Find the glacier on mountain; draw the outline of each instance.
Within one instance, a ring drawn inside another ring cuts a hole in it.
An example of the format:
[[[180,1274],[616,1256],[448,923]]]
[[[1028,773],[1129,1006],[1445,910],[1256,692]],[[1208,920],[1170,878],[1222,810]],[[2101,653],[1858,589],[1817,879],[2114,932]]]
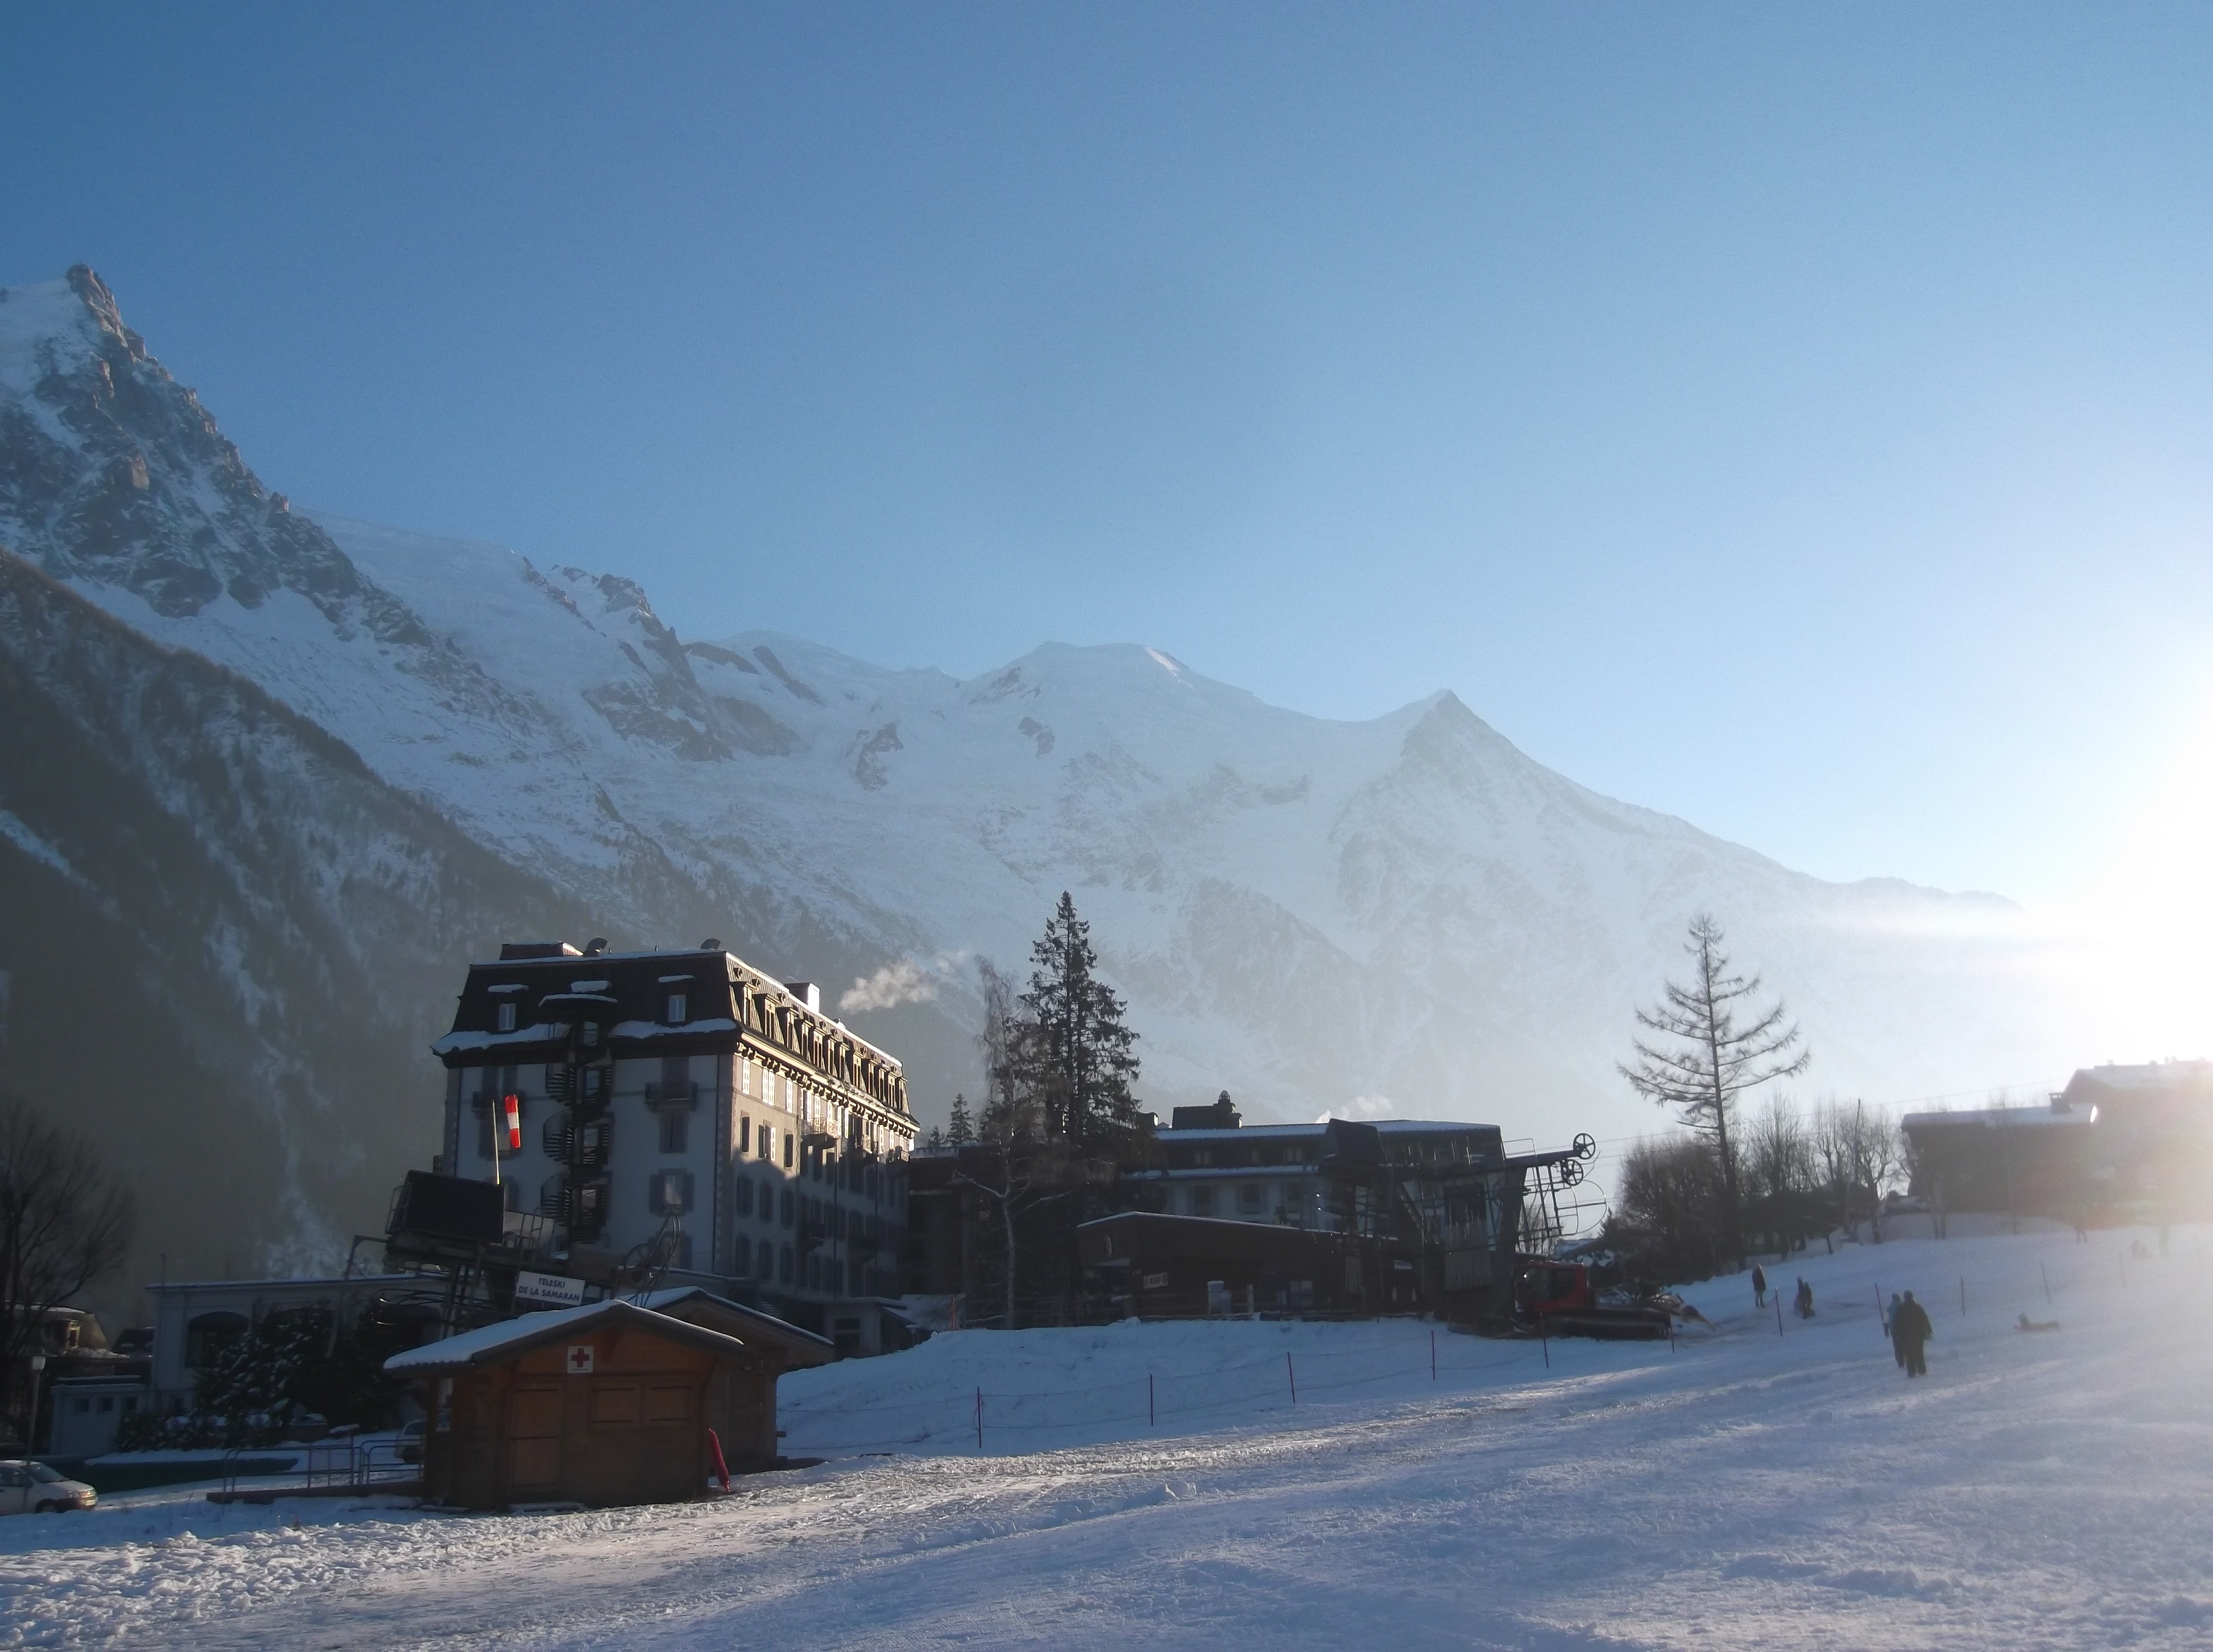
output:
[[[0,543],[157,643],[205,655],[347,745],[375,776],[577,905],[624,943],[686,943],[711,932],[773,970],[825,980],[863,1033],[908,1056],[926,1119],[975,1082],[973,957],[1018,968],[1059,890],[1072,889],[1142,1036],[1144,1100],[1162,1108],[1230,1089],[1253,1119],[1302,1119],[1391,1101],[1404,1114],[1484,1119],[1546,1142],[1586,1129],[1614,1139],[1661,1125],[1617,1076],[1635,1008],[1679,968],[1686,920],[1709,909],[1803,1022],[1817,1061],[1806,1086],[1893,1100],[2045,1078],[2079,1060],[2060,987],[2027,915],[1997,897],[1811,879],[1674,819],[1600,796],[1538,765],[1448,692],[1365,722],[1329,722],[1266,704],[1148,647],[1046,645],[976,679],[866,664],[815,642],[764,631],[685,641],[627,578],[535,564],[510,550],[296,510],[261,486],[195,399],[148,354],[95,277],[78,270],[65,282],[0,293]],[[503,936],[453,933],[441,964],[454,975]]]

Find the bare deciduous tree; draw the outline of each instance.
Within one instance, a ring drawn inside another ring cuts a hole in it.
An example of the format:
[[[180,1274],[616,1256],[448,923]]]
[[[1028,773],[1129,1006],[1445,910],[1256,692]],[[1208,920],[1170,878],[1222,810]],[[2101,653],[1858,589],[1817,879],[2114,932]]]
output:
[[[1672,1043],[1635,1042],[1638,1062],[1619,1069],[1640,1094],[1675,1111],[1680,1122],[1712,1137],[1724,1186],[1722,1249],[1741,1266],[1743,1256],[1737,1156],[1729,1133],[1738,1097],[1765,1082],[1802,1072],[1811,1060],[1810,1051],[1786,1057],[1801,1036],[1795,1024],[1786,1025],[1781,1001],[1740,1027],[1737,1015],[1760,985],[1759,978],[1732,975],[1721,928],[1710,916],[1701,914],[1692,922],[1686,949],[1695,963],[1688,983],[1666,982],[1659,1005],[1637,1012],[1640,1025]]]
[[[1870,1222],[1871,1238],[1880,1243],[1881,1198],[1901,1168],[1899,1133],[1888,1110],[1856,1099],[1848,1101],[1833,1098],[1822,1103],[1814,1115],[1812,1137],[1821,1179],[1834,1205],[1840,1226],[1851,1230],[1862,1204]]]
[[[37,1348],[49,1311],[70,1304],[84,1289],[122,1263],[136,1226],[133,1200],[88,1143],[43,1120],[19,1099],[0,1096],[0,1373],[11,1372]],[[24,1438],[35,1419],[26,1418]]]

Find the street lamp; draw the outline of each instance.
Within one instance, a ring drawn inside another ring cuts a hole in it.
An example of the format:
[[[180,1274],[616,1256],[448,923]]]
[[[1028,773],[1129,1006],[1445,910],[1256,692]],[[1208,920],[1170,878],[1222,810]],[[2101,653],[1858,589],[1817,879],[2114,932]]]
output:
[[[36,1449],[35,1432],[39,1405],[39,1389],[43,1370],[47,1362],[43,1352],[31,1355],[27,1362],[32,1375],[30,1405],[25,1436],[27,1451]]]

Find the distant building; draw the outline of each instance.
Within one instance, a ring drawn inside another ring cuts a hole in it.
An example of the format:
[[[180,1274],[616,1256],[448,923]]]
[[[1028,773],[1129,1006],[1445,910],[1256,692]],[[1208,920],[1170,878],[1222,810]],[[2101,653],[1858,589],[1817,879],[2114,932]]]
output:
[[[1428,1310],[1471,1320],[1503,1314],[1519,1252],[1544,1249],[1560,1235],[1561,1191],[1577,1185],[1590,1143],[1558,1153],[1507,1155],[1497,1126],[1449,1121],[1394,1120],[1246,1126],[1226,1094],[1211,1106],[1177,1108],[1142,1163],[1119,1172],[1099,1212],[1059,1228],[1064,1198],[1026,1220],[1024,1272],[1049,1277],[1054,1268],[1038,1251],[1056,1246],[1075,1250],[1084,1289],[1055,1302],[1033,1295],[1026,1316],[1174,1317],[1233,1311],[1381,1313]],[[985,1188],[1002,1175],[997,1147],[983,1144],[917,1156],[906,1277],[914,1294],[963,1298],[971,1322],[993,1322],[1004,1310],[1000,1214]]]
[[[2096,1173],[2102,1180],[2104,1201],[2156,1220],[2213,1217],[2213,1062],[2201,1059],[2126,1065],[2108,1064],[2077,1070],[2058,1099],[2078,1113],[2094,1110]]]
[[[2096,1167],[2094,1136],[2097,1112],[2092,1106],[2076,1107],[2058,1094],[2042,1105],[1908,1113],[1900,1123],[1912,1151],[1909,1195],[1927,1200],[1939,1214],[1989,1212],[2071,1220],[2091,1193]]]
[[[27,1351],[0,1375],[0,1441],[11,1448],[43,1442],[41,1448],[58,1455],[81,1455],[107,1449],[122,1418],[149,1404],[146,1386],[147,1361],[142,1332],[125,1332],[113,1347],[94,1311],[67,1306],[47,1309]],[[34,1356],[44,1362],[35,1370],[29,1362]]]
[[[905,1208],[905,1167],[917,1135],[899,1063],[824,1013],[812,984],[779,982],[710,942],[690,952],[582,953],[564,943],[509,943],[496,961],[471,966],[451,1030],[432,1047],[449,1070],[442,1167],[451,1175],[502,1182],[509,1210],[539,1214],[552,1224],[552,1252],[581,1274],[612,1258],[655,1251],[666,1280],[704,1284],[834,1337],[851,1352],[875,1343],[875,1305],[899,1292],[898,1263]],[[522,1144],[512,1152],[504,1138],[503,1100],[517,1097]]]
[[[172,1415],[191,1409],[202,1374],[227,1347],[277,1311],[318,1308],[329,1311],[334,1322],[350,1327],[373,1306],[383,1315],[413,1321],[417,1339],[438,1335],[441,1309],[436,1295],[424,1292],[417,1275],[392,1274],[210,1281],[169,1281],[145,1287],[155,1308],[150,1353],[149,1406],[159,1414]]]
[[[2088,1068],[2076,1071],[2066,1087],[2043,1104],[1909,1113],[1900,1123],[1912,1149],[1911,1196],[1927,1199],[1938,1212],[1998,1212],[2079,1222],[2171,1221],[2213,1214],[2213,1062],[2199,1060]]]
[[[1133,1311],[1164,1312],[1169,1300],[1189,1301],[1213,1278],[1263,1282],[1257,1306],[1289,1308],[1307,1299],[1382,1312],[1460,1301],[1464,1307],[1510,1275],[1510,1256],[1519,1240],[1525,1167],[1508,1159],[1497,1126],[1448,1121],[1393,1120],[1244,1126],[1226,1094],[1210,1108],[1176,1108],[1172,1129],[1160,1132],[1161,1165],[1125,1173],[1123,1180],[1138,1210],[1205,1224],[1262,1224],[1341,1237],[1350,1247],[1277,1246],[1283,1258],[1268,1257],[1266,1277],[1250,1272],[1259,1255],[1228,1232],[1210,1241],[1210,1226],[1179,1230],[1158,1222],[1122,1224],[1126,1243],[1138,1244],[1125,1288]],[[1312,1266],[1271,1283],[1295,1256],[1343,1258],[1331,1278],[1314,1278]],[[1222,1251],[1221,1274],[1201,1278],[1210,1246]],[[1144,1279],[1164,1273],[1171,1282],[1147,1291]]]

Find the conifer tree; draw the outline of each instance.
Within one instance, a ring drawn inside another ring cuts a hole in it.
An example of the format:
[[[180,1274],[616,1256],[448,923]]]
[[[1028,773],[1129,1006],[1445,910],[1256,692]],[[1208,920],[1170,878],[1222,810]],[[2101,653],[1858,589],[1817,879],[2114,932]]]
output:
[[[974,1141],[976,1134],[972,1119],[965,1100],[965,1093],[957,1093],[952,1106],[949,1121],[942,1137],[945,1146],[957,1148]]]
[[[1137,1131],[1136,1109],[1129,1089],[1140,1068],[1121,998],[1094,974],[1097,957],[1070,894],[1064,892],[1043,936],[1033,947],[1033,969],[1028,989],[1019,999],[1026,1037],[1010,1053],[1039,1108],[1046,1136],[1077,1146],[1113,1147]]]

